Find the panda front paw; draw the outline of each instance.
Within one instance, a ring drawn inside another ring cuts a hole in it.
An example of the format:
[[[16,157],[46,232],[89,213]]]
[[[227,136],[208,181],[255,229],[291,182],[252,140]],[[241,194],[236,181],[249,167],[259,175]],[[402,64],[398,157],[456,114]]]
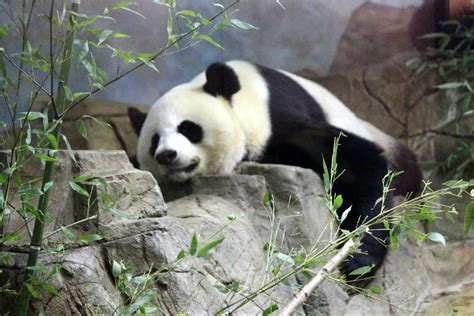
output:
[[[366,254],[357,253],[352,255],[348,258],[340,265],[339,269],[342,275],[344,275],[346,283],[350,285],[355,287],[362,288],[366,287],[374,278],[375,273],[380,266],[382,262],[379,258]]]

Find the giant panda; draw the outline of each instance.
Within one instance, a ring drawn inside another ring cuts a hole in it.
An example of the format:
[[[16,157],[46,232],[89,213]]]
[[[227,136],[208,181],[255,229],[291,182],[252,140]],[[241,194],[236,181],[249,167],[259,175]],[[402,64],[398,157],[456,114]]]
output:
[[[231,173],[238,163],[244,160],[292,165],[309,168],[322,175],[323,169],[323,159],[330,161],[334,138],[343,133],[337,155],[339,170],[345,170],[335,183],[334,192],[343,196],[342,211],[352,206],[348,217],[342,224],[342,229],[353,230],[357,225],[374,217],[379,213],[381,206],[375,202],[383,195],[382,180],[389,169],[405,172],[395,181],[395,194],[404,195],[417,191],[421,182],[421,173],[413,153],[403,144],[359,118],[331,93],[316,83],[285,71],[270,68],[244,61],[231,61],[224,63],[213,63],[203,72],[190,81],[175,87],[158,99],[147,115],[134,108],[129,108],[129,116],[139,137],[137,151],[137,166],[151,172],[160,181],[183,182],[197,175]],[[371,276],[382,263],[387,251],[389,232],[382,226],[375,226],[363,237],[360,248],[361,252],[353,255],[340,266],[341,272],[349,276],[350,272],[363,266],[373,265]],[[391,205],[391,195],[386,201],[387,206]]]

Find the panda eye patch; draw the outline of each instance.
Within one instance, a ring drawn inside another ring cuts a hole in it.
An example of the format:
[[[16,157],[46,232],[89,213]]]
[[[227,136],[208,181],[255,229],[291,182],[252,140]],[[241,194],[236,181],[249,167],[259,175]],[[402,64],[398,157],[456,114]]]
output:
[[[178,127],[178,132],[180,133],[187,138],[193,143],[197,143],[201,141],[203,137],[203,130],[201,126],[191,121],[186,120],[182,122],[181,122],[179,126]]]
[[[159,134],[155,133],[152,138],[151,141],[151,145],[149,150],[149,154],[153,157],[155,156],[155,153],[159,143],[160,138]]]

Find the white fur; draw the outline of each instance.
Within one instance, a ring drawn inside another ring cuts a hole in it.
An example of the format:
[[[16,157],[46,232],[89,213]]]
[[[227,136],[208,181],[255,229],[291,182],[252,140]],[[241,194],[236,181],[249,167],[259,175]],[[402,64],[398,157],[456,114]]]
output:
[[[329,91],[327,89],[316,83],[285,71],[279,70],[292,79],[307,91],[318,103],[321,107],[329,124],[370,141],[375,141],[371,134],[367,129],[365,125],[366,122],[359,118],[345,105],[335,96]]]
[[[269,104],[269,90],[266,82],[254,65],[243,61],[232,61],[227,63],[235,72],[242,88],[232,96],[231,103],[223,97],[215,97],[203,91],[202,87],[206,83],[205,72],[201,73],[189,82],[175,87],[168,92],[155,103],[150,110],[140,134],[137,157],[141,168],[151,171],[159,180],[166,179],[177,181],[183,181],[197,174],[230,173],[247,152],[249,159],[255,159],[262,154],[271,135],[271,124]],[[388,153],[396,140],[359,118],[328,90],[313,82],[281,70],[280,72],[292,79],[304,89],[320,104],[329,124],[380,145]],[[155,133],[160,134],[160,141],[154,156],[166,150],[175,150],[177,154],[176,167],[186,167],[199,160],[197,168],[191,172],[174,172],[165,166],[161,166],[149,153],[152,138]],[[204,136],[201,142],[193,144],[184,136],[177,132],[177,128],[184,119],[195,122],[203,128]]]

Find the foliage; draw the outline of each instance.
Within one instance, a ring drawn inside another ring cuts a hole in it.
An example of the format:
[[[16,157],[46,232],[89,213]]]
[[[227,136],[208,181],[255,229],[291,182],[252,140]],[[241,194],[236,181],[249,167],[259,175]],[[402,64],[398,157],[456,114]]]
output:
[[[447,173],[447,177],[462,178],[465,171],[474,169],[474,154],[472,122],[474,115],[474,16],[467,16],[462,19],[446,21],[441,23],[444,32],[430,33],[420,37],[426,39],[433,39],[437,41],[437,46],[428,50],[422,57],[411,60],[408,64],[415,69],[415,75],[422,76],[431,71],[437,71],[439,82],[437,88],[451,93],[452,97],[446,112],[450,114],[446,123],[434,131],[443,135],[443,129],[449,127],[457,132],[452,136],[458,140],[455,148],[443,163],[438,166],[441,172]],[[462,134],[467,128],[468,134]]]
[[[175,0],[153,0],[156,5],[168,12],[167,25],[163,33],[168,43],[150,52],[129,51],[123,48],[130,35],[114,31],[116,12],[122,11],[139,19],[146,17],[137,10],[138,5],[130,1],[122,1],[109,5],[99,14],[80,13],[78,1],[73,1],[69,7],[67,0],[47,1],[23,0],[20,5],[6,0],[0,6],[0,14],[5,17],[5,22],[0,27],[0,43],[21,43],[16,51],[9,45],[0,46],[0,92],[2,99],[1,109],[8,113],[9,122],[1,122],[1,126],[9,130],[0,138],[0,145],[9,147],[11,154],[2,166],[0,177],[0,251],[8,244],[17,241],[25,234],[24,230],[10,231],[8,224],[13,216],[22,219],[31,242],[25,278],[21,291],[19,314],[27,314],[29,297],[39,298],[40,294],[39,288],[57,296],[47,281],[52,275],[44,279],[41,272],[46,268],[37,263],[38,256],[48,253],[62,252],[64,246],[60,244],[58,250],[42,248],[43,240],[57,233],[63,233],[70,242],[93,242],[101,240],[102,236],[95,234],[77,235],[72,228],[96,218],[97,214],[89,216],[89,208],[100,198],[105,209],[119,216],[128,216],[125,212],[116,209],[104,189],[98,198],[93,192],[99,186],[106,187],[106,180],[86,175],[69,181],[69,189],[86,200],[87,217],[64,226],[47,236],[43,234],[45,222],[57,220],[48,215],[49,194],[55,186],[53,172],[60,148],[66,148],[69,157],[73,163],[77,163],[69,140],[61,131],[62,124],[68,112],[82,101],[99,92],[143,66],[158,72],[155,61],[171,52],[176,52],[204,42],[223,48],[211,37],[216,31],[229,28],[251,29],[255,27],[234,17],[230,9],[237,5],[240,0],[234,0],[228,5],[214,4],[216,14],[209,17],[192,10],[179,8]],[[88,89],[77,92],[69,82],[70,70],[86,73]],[[108,72],[96,63],[95,55],[107,51],[116,62],[116,70]],[[126,265],[118,264],[121,268],[116,276],[119,286],[123,288],[130,283],[134,284],[137,279],[129,278]],[[45,42],[33,37],[32,20],[48,31],[49,38]],[[88,134],[84,120],[91,119],[100,124],[105,123],[86,115],[75,122],[79,133],[87,140]],[[42,166],[43,175],[32,179],[26,172],[34,160]],[[208,257],[210,250],[223,240],[218,240],[201,248],[196,254],[200,257]],[[44,110],[36,110],[35,105],[40,96],[48,97],[48,103]],[[140,300],[150,296],[136,297],[129,293],[128,300],[136,304],[138,300],[147,312],[146,304]],[[1,288],[2,293],[13,293],[10,287]],[[57,260],[54,272],[61,268],[61,260]],[[136,312],[135,305],[130,305],[130,313]],[[7,262],[8,256],[2,256],[1,263]],[[34,223],[33,232],[30,226]]]

